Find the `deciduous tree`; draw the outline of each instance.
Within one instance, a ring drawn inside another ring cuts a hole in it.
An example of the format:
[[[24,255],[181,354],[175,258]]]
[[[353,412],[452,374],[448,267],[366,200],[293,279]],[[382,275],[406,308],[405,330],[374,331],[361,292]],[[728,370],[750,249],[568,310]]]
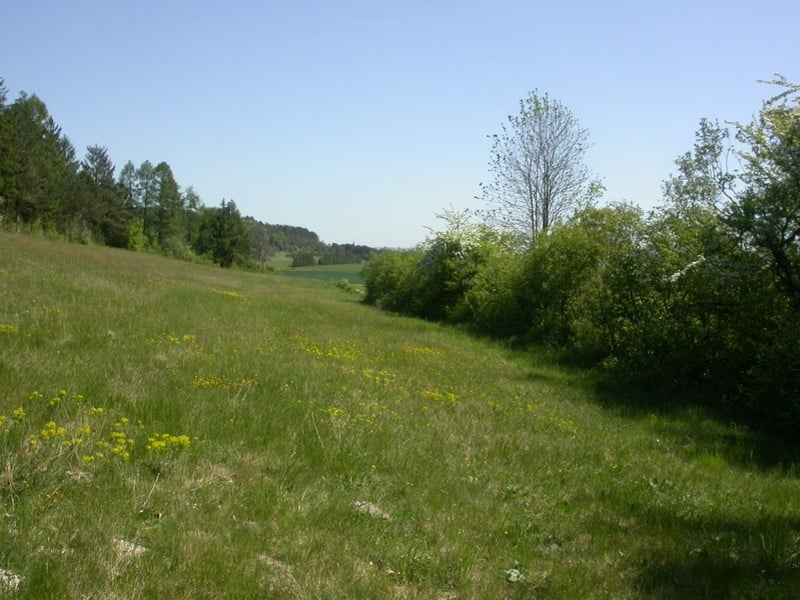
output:
[[[800,312],[800,85],[781,77],[770,82],[784,88],[783,92],[765,101],[759,114],[750,124],[737,124],[737,140],[749,147],[740,154],[746,167],[741,179],[746,187],[729,208],[726,221],[741,235],[744,242],[760,251],[772,269],[796,312]]]
[[[521,102],[519,113],[508,117],[499,134],[494,135],[489,168],[492,178],[490,184],[482,185],[484,199],[488,202],[493,220],[503,227],[517,231],[534,239],[542,231],[567,217],[579,208],[588,204],[602,192],[602,185],[592,178],[585,162],[589,135],[566,106],[548,96],[533,92]]]

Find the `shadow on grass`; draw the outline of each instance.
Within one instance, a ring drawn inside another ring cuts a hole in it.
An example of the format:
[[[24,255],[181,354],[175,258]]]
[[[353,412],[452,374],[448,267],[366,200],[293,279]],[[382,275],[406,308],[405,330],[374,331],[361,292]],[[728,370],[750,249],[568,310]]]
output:
[[[800,598],[800,518],[761,513],[755,506],[750,519],[740,520],[694,510],[690,502],[683,506],[679,498],[673,495],[663,505],[656,494],[651,498],[628,487],[615,491],[604,490],[605,499],[610,505],[601,514],[616,516],[600,525],[605,535],[616,537],[615,519],[634,524],[632,530],[620,531],[618,539],[625,551],[625,578],[637,597],[657,599],[692,598]],[[604,409],[623,418],[640,421],[658,437],[671,440],[673,448],[690,460],[714,455],[743,470],[768,471],[774,475],[792,477],[800,476],[800,446],[796,439],[777,429],[737,423],[732,415],[710,409],[706,398],[614,379],[598,369],[566,359],[557,353],[534,351],[518,354],[524,365],[521,377],[530,383],[571,387]]]
[[[628,509],[637,514],[644,536],[647,532],[660,531],[670,534],[660,539],[643,540],[639,555],[630,557],[629,582],[640,596],[657,599],[688,598],[797,598],[800,587],[800,522],[795,519],[768,517],[748,523],[726,520],[679,517],[669,510],[632,505]]]
[[[596,370],[586,371],[594,391],[594,398],[600,405],[622,416],[639,419],[657,416],[652,425],[657,432],[683,442],[686,454],[705,452],[719,455],[734,466],[765,471],[777,471],[789,476],[800,475],[800,450],[795,423],[778,423],[745,419],[739,414],[714,407],[713,400],[698,394],[622,381],[601,373]]]
[[[715,407],[714,399],[689,391],[682,391],[622,378],[590,363],[577,360],[568,353],[548,349],[508,347],[509,355],[525,364],[522,377],[528,382],[577,388],[588,391],[588,398],[602,407],[623,417],[634,419],[649,419],[655,415],[652,425],[657,434],[670,437],[678,441],[688,457],[705,453],[717,454],[733,465],[749,470],[776,471],[788,476],[800,476],[800,444],[798,440],[798,422],[771,422],[748,419],[733,411],[725,411]]]

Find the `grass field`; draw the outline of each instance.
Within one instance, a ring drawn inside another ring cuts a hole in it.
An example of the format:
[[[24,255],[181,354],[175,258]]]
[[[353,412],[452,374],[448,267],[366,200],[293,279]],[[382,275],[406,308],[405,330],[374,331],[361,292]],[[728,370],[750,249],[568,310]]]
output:
[[[0,234],[0,596],[22,598],[381,598],[446,600],[484,598],[796,598],[800,587],[800,483],[795,463],[764,451],[772,447],[746,430],[714,421],[695,409],[652,410],[649,397],[599,392],[594,374],[560,366],[544,352],[514,352],[436,325],[379,312],[330,282],[228,271],[132,253]]]
[[[346,280],[352,284],[363,284],[364,282],[361,272],[363,268],[364,264],[342,264],[340,265],[324,265],[304,267],[286,268],[281,271],[284,275],[292,277],[318,279],[325,281],[335,281]]]
[[[319,265],[304,267],[291,267],[292,258],[285,253],[279,253],[270,258],[267,265],[276,271],[290,277],[305,279],[317,279],[325,281],[337,281],[346,280],[350,283],[358,286],[363,285],[364,281],[361,274],[364,264]]]

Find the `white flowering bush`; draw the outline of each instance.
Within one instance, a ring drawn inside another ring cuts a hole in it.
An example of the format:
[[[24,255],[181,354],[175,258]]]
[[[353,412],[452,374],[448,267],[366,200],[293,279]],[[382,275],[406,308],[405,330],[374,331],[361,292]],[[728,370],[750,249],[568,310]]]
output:
[[[470,213],[449,211],[438,216],[447,224],[445,230],[432,232],[428,239],[413,250],[403,251],[384,251],[372,257],[363,272],[366,286],[366,302],[379,305],[387,309],[428,319],[462,321],[470,314],[465,304],[465,296],[471,288],[475,276],[494,246],[509,236],[503,236],[485,225],[475,222]]]

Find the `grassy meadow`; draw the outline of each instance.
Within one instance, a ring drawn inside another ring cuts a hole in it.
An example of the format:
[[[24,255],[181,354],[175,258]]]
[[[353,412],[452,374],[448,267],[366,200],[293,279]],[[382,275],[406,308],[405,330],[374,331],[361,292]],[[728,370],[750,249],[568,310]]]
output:
[[[289,267],[282,270],[283,275],[291,277],[318,279],[325,281],[337,281],[346,280],[350,283],[360,285],[365,283],[361,274],[364,264],[341,264],[339,265],[320,265],[305,267]]]
[[[340,281],[345,280],[349,283],[359,286],[363,285],[364,280],[361,274],[364,264],[356,264],[317,265],[304,267],[291,267],[293,258],[286,253],[277,253],[268,260],[267,265],[276,271],[286,276],[307,279],[317,279],[325,281]]]
[[[796,598],[800,587],[800,482],[796,465],[747,430],[713,420],[695,409],[654,410],[648,397],[602,391],[592,373],[561,366],[544,352],[516,352],[431,323],[391,315],[361,304],[359,296],[326,281],[230,271],[128,252],[0,233],[0,598],[380,598],[448,600],[482,598]]]

